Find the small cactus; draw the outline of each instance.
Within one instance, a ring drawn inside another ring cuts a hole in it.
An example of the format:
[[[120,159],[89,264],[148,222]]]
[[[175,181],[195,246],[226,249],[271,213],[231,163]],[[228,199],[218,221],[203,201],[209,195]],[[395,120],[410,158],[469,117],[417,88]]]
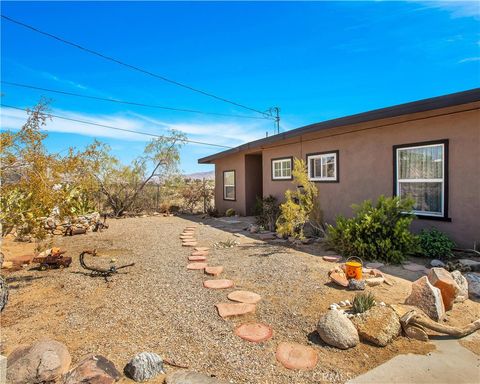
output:
[[[352,304],[352,308],[355,313],[361,313],[365,312],[371,308],[375,305],[375,296],[371,293],[360,293],[355,296],[355,297]]]

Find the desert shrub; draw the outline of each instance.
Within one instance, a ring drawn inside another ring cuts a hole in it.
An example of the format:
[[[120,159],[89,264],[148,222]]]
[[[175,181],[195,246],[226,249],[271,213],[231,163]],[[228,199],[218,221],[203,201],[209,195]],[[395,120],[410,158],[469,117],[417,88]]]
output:
[[[293,182],[296,186],[296,190],[287,190],[285,193],[285,202],[280,205],[280,214],[277,220],[276,225],[277,232],[283,236],[292,237],[299,239],[304,239],[304,225],[308,222],[316,202],[316,198],[318,194],[318,190],[313,182],[309,181],[308,176],[307,169],[305,161],[298,159],[294,159],[294,167],[292,172]]]
[[[234,209],[230,208],[226,210],[225,215],[225,216],[230,217],[235,216],[236,213]]]
[[[255,208],[256,224],[269,230],[270,231],[275,231],[276,222],[280,213],[279,205],[276,197],[270,195],[262,199],[257,197],[257,199]]]
[[[220,214],[217,208],[213,207],[214,206],[209,206],[207,209],[207,214],[211,217],[219,217],[220,215]]]
[[[327,244],[338,252],[346,256],[356,256],[366,259],[373,259],[391,263],[399,263],[405,259],[408,254],[412,254],[418,251],[418,238],[410,232],[409,228],[414,216],[405,212],[411,212],[413,204],[412,199],[401,199],[397,197],[388,198],[382,195],[374,206],[370,200],[365,201],[360,205],[352,205],[355,214],[354,218],[337,217],[336,226],[328,225]]]
[[[445,259],[449,259],[453,257],[452,249],[455,247],[455,243],[445,234],[435,228],[428,230],[423,229],[420,233],[419,236],[420,253],[424,256],[430,258]]]
[[[365,312],[371,308],[375,305],[375,297],[372,293],[368,292],[370,293],[360,293],[355,296],[352,303],[352,308],[355,313],[361,313]]]

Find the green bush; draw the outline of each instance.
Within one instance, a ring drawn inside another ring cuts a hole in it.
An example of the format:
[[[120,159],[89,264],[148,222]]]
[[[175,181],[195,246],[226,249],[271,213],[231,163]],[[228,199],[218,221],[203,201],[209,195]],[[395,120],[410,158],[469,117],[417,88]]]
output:
[[[265,228],[270,231],[275,231],[276,222],[280,213],[279,205],[276,197],[270,195],[261,199],[257,197],[255,208],[256,224],[260,226]]]
[[[365,201],[360,205],[352,205],[355,214],[354,218],[337,217],[336,226],[327,225],[327,244],[338,252],[345,256],[357,256],[364,259],[377,260],[390,263],[399,263],[405,259],[408,254],[412,254],[418,251],[418,238],[410,232],[409,227],[415,216],[404,212],[411,212],[413,204],[412,199],[401,199],[397,197],[389,198],[381,195],[374,206],[370,200]]]
[[[429,258],[444,259],[449,259],[453,257],[452,249],[455,247],[455,243],[444,233],[434,228],[428,230],[423,229],[420,233],[419,238],[420,249],[420,253],[424,256]]]
[[[236,213],[234,209],[230,208],[226,210],[225,215],[225,216],[230,217],[235,216]]]

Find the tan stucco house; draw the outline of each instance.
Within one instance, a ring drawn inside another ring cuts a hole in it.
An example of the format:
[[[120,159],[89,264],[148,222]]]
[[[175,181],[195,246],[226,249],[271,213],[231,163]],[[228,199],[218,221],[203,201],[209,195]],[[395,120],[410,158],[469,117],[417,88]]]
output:
[[[252,215],[257,196],[275,195],[281,202],[286,189],[292,188],[291,173],[294,157],[306,159],[310,179],[317,183],[320,193],[320,200],[326,222],[333,223],[337,214],[351,215],[351,205],[367,199],[376,199],[380,194],[389,195],[413,196],[415,203],[415,209],[418,219],[414,224],[414,229],[433,226],[451,236],[461,247],[473,248],[475,241],[480,247],[480,88],[472,90],[426,99],[313,124],[247,143],[231,149],[200,159],[199,164],[215,164],[216,190],[215,194],[216,208],[221,212],[232,207],[239,215]]]

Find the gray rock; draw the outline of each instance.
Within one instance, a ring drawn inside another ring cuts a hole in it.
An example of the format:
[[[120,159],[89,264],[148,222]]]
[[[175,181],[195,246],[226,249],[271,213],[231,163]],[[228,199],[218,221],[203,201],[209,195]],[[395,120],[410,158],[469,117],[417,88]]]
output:
[[[464,266],[467,267],[469,267],[472,272],[480,272],[480,262],[469,259],[459,259],[458,262]]]
[[[321,317],[317,326],[317,331],[322,340],[326,343],[340,349],[347,349],[356,346],[359,342],[359,336],[357,330],[351,321],[344,315],[335,310],[331,310]]]
[[[160,374],[164,373],[163,366],[163,360],[158,354],[154,353],[147,352],[143,352],[138,354],[125,366],[124,371],[125,375],[135,381],[140,382],[146,381]]]
[[[214,377],[211,377],[204,374],[191,371],[180,370],[166,376],[166,384],[222,384],[223,382]]]
[[[435,259],[434,259],[430,261],[430,265],[433,267],[445,267],[445,262],[444,264],[441,260]]]
[[[8,301],[9,292],[7,283],[3,276],[0,275],[0,313],[4,309]]]
[[[470,272],[472,273],[466,273],[465,276],[466,280],[467,278],[468,286],[469,298],[473,300],[479,300],[480,298],[480,274],[478,273]]]
[[[395,339],[401,333],[401,326],[399,317],[395,311],[391,308],[386,306],[375,306],[367,311],[352,319],[352,321],[356,327],[359,335],[361,339],[369,342],[375,345],[383,347],[387,345]]]
[[[366,285],[365,281],[362,280],[350,279],[348,283],[348,289],[351,290],[364,290]]]
[[[469,294],[468,289],[469,287],[467,279],[463,276],[461,272],[457,270],[451,272],[451,275],[454,280],[457,284],[459,289],[456,296],[454,301],[457,302],[462,302],[468,299]]]
[[[71,361],[71,357],[66,346],[58,341],[45,339],[37,342],[29,346],[21,346],[16,349],[8,356],[7,363],[7,382],[11,384],[34,384],[55,381],[68,371]]]
[[[119,380],[121,376],[119,371],[116,368],[113,362],[112,362],[102,355],[90,355],[83,359],[75,368],[68,372],[64,379],[63,384],[78,384],[82,383],[89,384],[112,384]]]
[[[384,267],[384,264],[379,262],[371,262],[373,263],[368,263],[366,264],[366,268],[371,269],[378,269]]]

